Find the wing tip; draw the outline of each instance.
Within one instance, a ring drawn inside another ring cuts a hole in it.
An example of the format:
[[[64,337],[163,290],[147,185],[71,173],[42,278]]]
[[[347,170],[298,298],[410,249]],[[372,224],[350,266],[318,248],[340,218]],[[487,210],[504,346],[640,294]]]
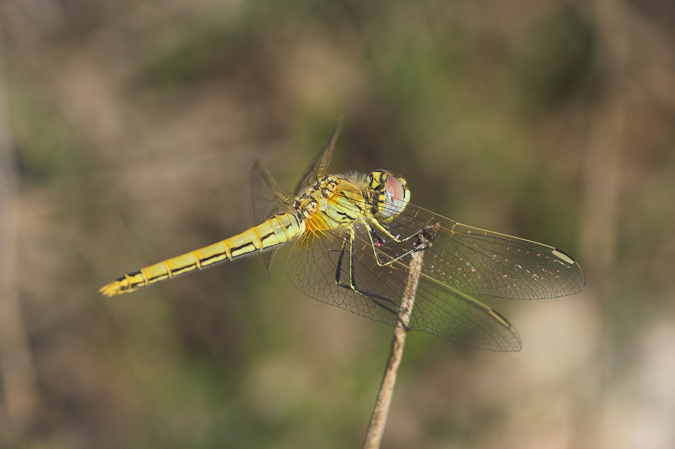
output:
[[[552,254],[557,257],[561,259],[565,262],[571,265],[577,264],[578,265],[574,259],[570,256],[564,252],[556,248],[552,249]]]

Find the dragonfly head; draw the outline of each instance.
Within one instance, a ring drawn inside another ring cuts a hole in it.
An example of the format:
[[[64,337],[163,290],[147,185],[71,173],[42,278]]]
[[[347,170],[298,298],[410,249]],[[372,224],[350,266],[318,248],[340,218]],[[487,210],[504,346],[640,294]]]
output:
[[[366,180],[366,186],[373,194],[373,198],[375,201],[373,205],[373,214],[384,219],[389,219],[397,215],[403,211],[409,202],[410,196],[410,191],[406,186],[406,181],[402,178],[395,177],[391,172],[384,170],[377,170],[370,173]]]

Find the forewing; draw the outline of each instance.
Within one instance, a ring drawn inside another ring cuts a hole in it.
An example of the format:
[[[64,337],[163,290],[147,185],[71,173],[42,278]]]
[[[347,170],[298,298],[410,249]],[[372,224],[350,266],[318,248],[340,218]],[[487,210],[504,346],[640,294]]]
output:
[[[291,193],[280,187],[261,163],[256,160],[252,166],[249,178],[251,197],[253,208],[253,216],[255,224],[259,224],[277,213],[287,211],[292,205],[293,197]]]
[[[320,301],[339,307],[375,321],[393,325],[397,323],[398,311],[408,278],[410,254],[389,265],[382,267],[381,263],[388,260],[388,254],[406,254],[414,245],[413,239],[404,243],[372,244],[368,236],[367,229],[363,223],[355,222],[353,246],[354,256],[350,263],[348,238],[350,230],[343,228],[318,234],[307,233],[297,240],[289,256],[288,269],[291,280],[304,293]],[[517,333],[503,317],[476,300],[437,281],[426,274],[421,273],[411,319],[409,324],[412,330],[424,331],[448,340],[478,348],[499,351],[520,351],[521,344]],[[423,264],[427,264],[428,255],[425,250]],[[380,260],[375,257],[376,252]]]
[[[516,299],[541,299],[558,297],[577,293],[583,289],[584,277],[581,268],[571,257],[553,247],[539,243],[461,224],[410,204],[386,226],[393,235],[403,237],[410,235],[425,227],[436,226],[437,230],[425,258],[424,274],[449,288],[471,295],[485,295]],[[386,244],[388,238],[383,237]]]
[[[326,175],[330,162],[333,149],[338,136],[342,128],[343,122],[343,118],[341,118],[338,123],[332,134],[302,178],[294,191],[296,195],[300,194],[307,188],[311,186],[319,179]]]
[[[293,199],[290,193],[280,187],[261,163],[256,160],[252,166],[249,179],[252,204],[253,208],[253,218],[256,225],[261,223],[276,214],[284,212],[291,208]],[[274,259],[278,250],[278,247],[262,253],[263,260],[269,277]]]

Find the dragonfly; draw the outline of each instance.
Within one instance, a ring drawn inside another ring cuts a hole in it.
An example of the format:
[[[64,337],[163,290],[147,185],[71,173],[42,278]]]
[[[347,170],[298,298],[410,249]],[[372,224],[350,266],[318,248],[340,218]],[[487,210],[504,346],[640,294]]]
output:
[[[518,351],[523,347],[518,333],[505,317],[474,297],[491,296],[512,299],[547,299],[579,293],[584,287],[584,273],[572,257],[554,247],[528,240],[461,224],[410,203],[410,191],[405,180],[386,170],[375,170],[369,174],[351,173],[339,175],[328,175],[330,159],[342,125],[341,120],[293,192],[281,188],[257,160],[251,169],[250,182],[254,218],[259,224],[239,234],[216,243],[129,273],[102,287],[99,291],[106,296],[121,295],[183,274],[261,252],[269,274],[277,251],[283,244],[292,243],[287,264],[288,275],[297,288],[310,297],[375,321],[394,326],[398,323],[414,254],[423,251],[413,309],[406,324],[408,330],[423,331],[450,341],[476,348],[495,351]]]

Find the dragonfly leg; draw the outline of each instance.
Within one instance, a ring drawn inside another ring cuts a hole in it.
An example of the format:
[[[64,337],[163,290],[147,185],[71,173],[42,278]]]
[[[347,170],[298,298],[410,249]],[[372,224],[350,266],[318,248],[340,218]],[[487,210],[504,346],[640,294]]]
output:
[[[371,221],[377,229],[379,229],[383,234],[397,243],[406,242],[412,238],[418,236],[421,232],[426,236],[429,229],[434,227],[430,225],[423,227],[407,236],[402,238],[394,235],[376,219],[371,217]],[[369,225],[368,228],[370,230],[372,229]]]
[[[427,249],[432,245],[428,242],[434,237],[430,237],[432,230],[432,226],[427,226],[402,239],[398,239],[395,237],[375,220],[374,221],[376,226],[398,243],[404,242],[413,237],[418,236],[421,234],[425,237],[425,241],[416,243],[413,247],[397,257],[392,257],[387,261],[382,261],[377,250],[377,243],[385,243],[376,230],[367,223],[366,224],[371,245],[374,255],[376,261],[379,266],[388,266],[395,262],[400,260],[405,257],[414,252],[422,251]]]
[[[335,279],[338,286],[349,289],[373,301],[376,305],[393,314],[398,316],[398,307],[395,301],[388,298],[361,290],[356,284],[354,273],[354,265],[353,230],[343,243],[340,253],[336,268],[336,275]],[[349,245],[348,255],[349,271],[349,283],[344,283],[342,279],[342,266]]]

